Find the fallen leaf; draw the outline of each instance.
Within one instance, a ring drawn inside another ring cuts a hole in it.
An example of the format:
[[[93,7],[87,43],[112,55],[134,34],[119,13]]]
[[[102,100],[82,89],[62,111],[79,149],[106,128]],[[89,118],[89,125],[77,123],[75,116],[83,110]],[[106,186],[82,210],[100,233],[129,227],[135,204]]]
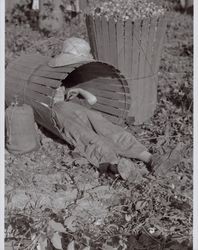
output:
[[[94,223],[94,225],[99,226],[103,224],[103,219],[99,218],[101,219],[96,220]]]
[[[48,242],[47,237],[45,236],[41,236],[39,239],[37,247],[37,250],[47,250]]]
[[[62,236],[57,232],[55,232],[52,237],[51,240],[51,242],[56,249],[60,250],[64,249],[62,247],[62,241],[61,243]]]
[[[182,151],[183,151],[185,147],[184,143],[180,142],[177,145],[163,162],[158,166],[156,170],[156,174],[157,174],[162,176],[167,174],[174,166],[182,161]]]
[[[77,228],[76,221],[76,217],[75,216],[71,216],[67,218],[66,218],[64,222],[64,224],[70,231],[74,233],[74,231],[75,233]]]
[[[21,210],[25,208],[27,205],[28,204],[30,203],[30,198],[29,198],[24,190],[17,190],[13,195],[13,197],[11,194],[11,202],[7,205],[10,206],[11,206],[15,208],[21,209]]]
[[[77,197],[78,191],[77,189],[72,189],[68,187],[68,190],[66,191],[61,191],[54,193],[53,194],[52,198],[53,198],[52,202],[52,206],[57,209],[64,209],[66,207],[66,203],[70,203],[74,201]]]
[[[143,200],[138,200],[140,201],[137,201],[135,206],[136,210],[139,210],[140,211],[144,209],[144,208],[147,204],[147,202]]]
[[[67,247],[67,250],[75,250],[75,242],[73,241],[69,243]]]
[[[127,222],[131,221],[132,218],[131,215],[127,214],[125,215],[125,219]]]
[[[48,223],[48,224],[50,228],[51,229],[55,231],[53,232],[60,232],[65,233],[66,231],[64,227],[61,223],[58,223],[53,220],[50,220]]]

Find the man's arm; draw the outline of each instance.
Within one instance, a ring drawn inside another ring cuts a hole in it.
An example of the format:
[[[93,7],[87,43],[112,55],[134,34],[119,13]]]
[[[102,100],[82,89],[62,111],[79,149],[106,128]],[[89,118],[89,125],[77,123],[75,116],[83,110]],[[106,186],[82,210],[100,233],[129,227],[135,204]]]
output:
[[[81,95],[90,105],[94,105],[97,101],[97,100],[96,96],[89,92],[83,89],[79,88],[73,88],[69,90],[68,89],[66,96],[66,100],[70,100],[79,95]]]

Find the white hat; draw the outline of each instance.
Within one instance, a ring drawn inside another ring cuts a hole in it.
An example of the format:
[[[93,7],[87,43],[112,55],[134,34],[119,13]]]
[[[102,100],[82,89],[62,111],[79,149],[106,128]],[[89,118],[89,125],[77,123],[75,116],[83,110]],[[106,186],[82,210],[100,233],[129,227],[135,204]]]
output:
[[[72,37],[70,38],[68,38],[63,44],[63,49],[61,53],[62,54],[60,54],[49,61],[48,64],[51,67],[59,67],[72,64],[89,61],[93,61],[93,57],[90,52],[90,47],[88,43],[84,40],[80,38]]]

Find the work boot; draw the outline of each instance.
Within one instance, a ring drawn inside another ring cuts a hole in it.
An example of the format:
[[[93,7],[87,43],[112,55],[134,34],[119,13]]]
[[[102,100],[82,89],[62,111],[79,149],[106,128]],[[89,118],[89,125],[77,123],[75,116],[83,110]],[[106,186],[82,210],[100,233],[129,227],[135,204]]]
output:
[[[99,163],[99,168],[98,170],[101,175],[105,173],[106,174],[108,174],[113,177],[114,176],[117,174],[119,174],[118,169],[118,168],[117,164],[105,163],[101,163],[100,165]]]

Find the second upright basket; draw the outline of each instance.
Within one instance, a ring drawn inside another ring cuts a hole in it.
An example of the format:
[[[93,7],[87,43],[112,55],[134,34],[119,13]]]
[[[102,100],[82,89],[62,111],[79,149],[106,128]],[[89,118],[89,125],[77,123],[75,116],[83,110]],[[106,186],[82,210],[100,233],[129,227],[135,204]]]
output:
[[[89,39],[93,55],[96,59],[113,65],[120,70],[127,80],[131,91],[131,107],[129,111],[129,117],[133,117],[135,121],[134,124],[140,124],[149,119],[153,114],[156,107],[157,99],[157,93],[158,73],[165,32],[166,31],[167,19],[165,15],[157,17],[146,18],[142,20],[138,19],[134,21],[130,20],[124,21],[120,20],[116,21],[111,17],[108,21],[105,16],[100,16],[86,15],[86,22]]]

